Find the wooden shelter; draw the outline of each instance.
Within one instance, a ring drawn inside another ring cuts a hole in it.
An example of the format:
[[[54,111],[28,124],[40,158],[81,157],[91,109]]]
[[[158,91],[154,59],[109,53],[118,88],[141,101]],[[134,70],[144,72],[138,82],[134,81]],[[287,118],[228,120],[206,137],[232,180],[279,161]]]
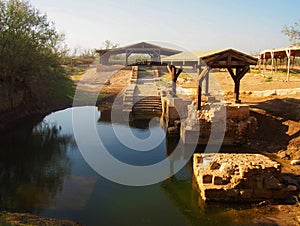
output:
[[[97,54],[98,52],[100,56],[100,64],[104,64],[105,65],[109,64],[109,58],[114,55],[125,54],[126,56],[125,65],[128,65],[128,58],[133,54],[146,54],[150,55],[152,61],[156,62],[160,62],[162,56],[168,56],[180,53],[181,51],[171,49],[162,47],[160,46],[145,42],[142,42],[122,47],[112,49],[96,50]]]
[[[76,62],[79,62],[87,65],[88,68],[94,61],[94,58],[82,58],[78,57],[76,58],[71,58],[71,67],[74,67]]]
[[[287,81],[289,81],[290,75],[291,59],[295,60],[296,57],[300,57],[300,46],[289,46],[289,47],[273,49],[265,50],[260,53],[259,58],[259,67],[261,70],[261,65],[263,64],[265,69],[267,61],[267,60],[271,59],[271,65],[272,75],[273,73],[274,63],[275,59],[276,61],[278,60],[287,59],[287,66],[286,64],[287,72]]]
[[[204,79],[208,77],[209,69],[214,68],[223,68],[227,69],[231,76],[234,82],[235,86],[234,90],[236,102],[238,103],[240,102],[239,98],[240,82],[244,76],[250,69],[250,65],[257,65],[257,58],[251,56],[242,52],[229,48],[229,49],[205,51],[187,52],[180,53],[169,57],[163,58],[161,62],[167,63],[178,66],[196,66],[198,69],[199,80],[198,91],[198,110],[201,106],[201,85]],[[206,87],[208,90],[208,79],[206,79],[207,83]]]

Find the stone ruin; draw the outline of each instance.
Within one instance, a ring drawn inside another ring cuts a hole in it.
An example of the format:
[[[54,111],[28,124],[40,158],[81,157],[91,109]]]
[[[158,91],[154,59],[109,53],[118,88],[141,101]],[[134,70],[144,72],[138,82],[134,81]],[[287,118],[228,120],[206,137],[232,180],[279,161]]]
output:
[[[193,137],[197,134],[199,134],[198,144],[206,145],[211,135],[212,129],[212,125],[218,133],[222,133],[224,134],[219,134],[220,138],[213,138],[216,144],[220,142],[224,145],[232,146],[241,144],[246,143],[247,139],[250,135],[255,133],[257,128],[257,121],[255,117],[250,116],[249,106],[244,104],[216,103],[204,105],[201,110],[197,111],[196,112],[193,105],[188,106],[188,116],[186,120],[182,124],[180,133],[184,143],[191,143],[189,142],[195,139]],[[199,131],[199,125],[200,127],[200,134]]]
[[[216,202],[255,202],[269,200],[283,200],[297,192],[297,186],[288,183],[284,178],[281,172],[281,165],[265,156],[258,154],[194,154],[194,164],[193,162],[194,177],[199,188],[202,199],[207,202],[215,201]]]

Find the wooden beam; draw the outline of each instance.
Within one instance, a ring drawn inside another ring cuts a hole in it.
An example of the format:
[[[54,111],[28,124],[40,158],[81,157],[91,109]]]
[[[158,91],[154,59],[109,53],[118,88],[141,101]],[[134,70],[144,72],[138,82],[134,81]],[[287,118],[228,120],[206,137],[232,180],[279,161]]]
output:
[[[230,52],[232,53],[230,54],[232,58],[237,59],[241,61],[247,62],[248,64],[253,65],[257,64],[257,60],[251,58],[244,55],[239,54],[234,52]]]
[[[204,79],[205,79],[209,72],[209,68],[207,67],[205,67],[200,74],[198,78],[197,94],[197,98],[196,102],[197,106],[197,110],[201,110],[201,104],[202,88],[202,83]]]
[[[227,60],[227,59],[229,55],[229,53],[225,53],[227,52],[220,54],[206,58],[203,59],[204,62],[208,65],[214,62],[215,62],[219,61],[223,59]]]
[[[249,73],[250,67],[248,66],[246,66],[242,68],[241,67],[237,74],[237,79],[241,80],[246,74],[248,71]]]
[[[234,81],[235,79],[235,75],[232,69],[233,68],[228,67],[227,69],[231,76]]]

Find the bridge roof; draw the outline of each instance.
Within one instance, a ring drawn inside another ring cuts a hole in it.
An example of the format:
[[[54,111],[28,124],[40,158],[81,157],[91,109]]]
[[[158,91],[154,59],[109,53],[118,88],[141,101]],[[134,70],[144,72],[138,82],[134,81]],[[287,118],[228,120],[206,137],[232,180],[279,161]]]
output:
[[[132,53],[139,54],[144,54],[149,52],[150,51],[159,51],[161,55],[168,56],[180,53],[181,51],[168,48],[164,47],[154,44],[146,42],[141,42],[137,43],[112,49],[106,49],[96,50],[97,53],[100,53],[100,55],[104,54],[108,52],[110,53],[108,54],[114,55],[126,53],[126,51],[131,51]]]

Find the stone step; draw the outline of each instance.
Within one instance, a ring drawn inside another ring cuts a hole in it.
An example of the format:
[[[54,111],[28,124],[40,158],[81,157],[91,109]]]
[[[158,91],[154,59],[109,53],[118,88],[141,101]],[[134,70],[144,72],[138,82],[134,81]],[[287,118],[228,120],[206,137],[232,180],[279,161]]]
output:
[[[159,106],[155,107],[148,105],[150,106],[135,106],[134,105],[133,110],[143,110],[156,109],[160,109],[158,110],[163,109]]]
[[[155,110],[153,111],[132,111],[132,113],[136,116],[142,116],[154,114],[156,115],[160,114],[161,116],[162,112],[163,111]]]
[[[140,104],[135,104],[134,106],[135,108],[150,107],[157,107],[161,108],[162,105],[157,103],[156,104],[150,103],[138,103]]]
[[[150,105],[161,105],[161,102],[155,101],[139,101],[136,103],[134,104],[138,106],[139,105],[145,105],[143,104]]]
[[[140,102],[133,104],[137,107],[142,106],[155,106],[153,107],[158,106],[162,106],[161,103],[157,102]]]

